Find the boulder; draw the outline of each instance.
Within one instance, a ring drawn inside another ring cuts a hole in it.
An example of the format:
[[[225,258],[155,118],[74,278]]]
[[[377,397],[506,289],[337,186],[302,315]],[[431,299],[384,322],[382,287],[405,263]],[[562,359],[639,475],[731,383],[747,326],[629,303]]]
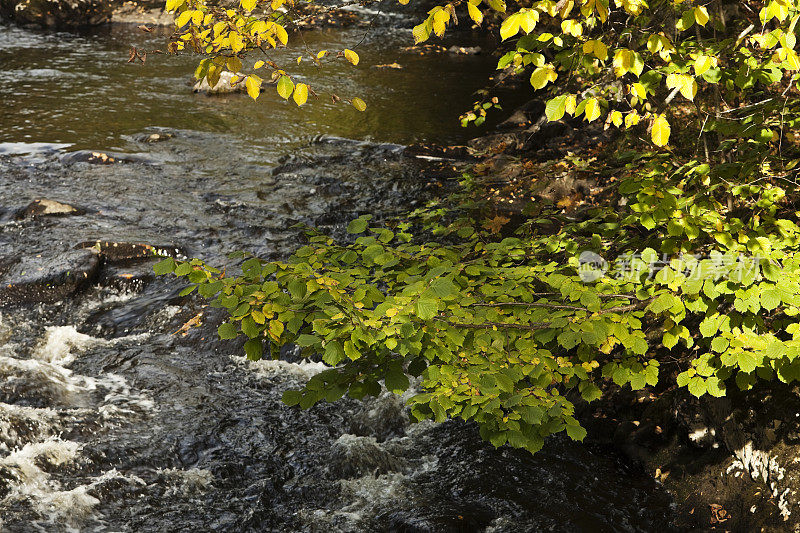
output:
[[[58,301],[78,291],[94,279],[99,269],[99,258],[92,250],[73,250],[46,257],[38,256],[24,257],[7,268],[0,278],[0,306],[18,303],[41,302],[48,303]]]
[[[109,21],[112,13],[112,3],[106,0],[0,0],[0,17],[11,20],[19,24],[47,27],[54,27],[73,28],[98,25]]]

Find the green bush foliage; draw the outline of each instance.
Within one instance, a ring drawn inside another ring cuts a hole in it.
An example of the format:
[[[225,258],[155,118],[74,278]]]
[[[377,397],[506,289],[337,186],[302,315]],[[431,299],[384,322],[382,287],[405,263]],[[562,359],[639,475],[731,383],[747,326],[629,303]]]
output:
[[[218,332],[223,339],[245,336],[247,357],[276,356],[279,345],[296,344],[308,355],[319,354],[330,369],[312,378],[302,390],[286,392],[285,402],[307,408],[321,401],[405,391],[413,378],[419,378],[418,392],[408,402],[416,419],[457,417],[476,422],[487,441],[537,451],[546,436],[563,431],[578,441],[586,435],[575,415],[576,403],[595,401],[610,382],[635,389],[653,387],[670,375],[694,396],[723,396],[729,387],[750,388],[760,379],[788,383],[800,378],[800,235],[797,188],[798,60],[795,48],[798,5],[781,0],[735,6],[716,0],[709,3],[631,0],[543,1],[516,4],[511,11],[502,0],[470,1],[435,7],[413,33],[418,42],[443,34],[462,7],[477,25],[488,16],[501,18],[500,37],[511,44],[497,67],[530,77],[530,84],[547,100],[546,115],[552,121],[571,115],[624,130],[617,153],[602,162],[620,176],[607,186],[607,201],[568,217],[557,207],[545,209],[505,236],[483,227],[481,205],[470,204],[475,181],[466,179],[464,192],[450,201],[410,214],[406,219],[371,225],[368,215],[349,223],[354,242],[339,243],[310,229],[307,244],[286,261],[243,260],[241,275],[228,276],[196,259],[185,263],[165,258],[156,271],[186,277],[198,294],[230,313]],[[197,0],[172,0],[181,39],[207,55],[197,74],[211,79],[224,69],[240,70],[242,55],[256,47],[286,44],[283,13],[270,3],[243,1],[240,10],[218,11]],[[304,104],[309,94],[286,73],[276,66],[272,71],[280,96]],[[464,123],[482,123],[488,106],[479,103],[463,117]],[[359,57],[346,49],[337,55],[356,66]],[[362,111],[364,102],[351,100]]]

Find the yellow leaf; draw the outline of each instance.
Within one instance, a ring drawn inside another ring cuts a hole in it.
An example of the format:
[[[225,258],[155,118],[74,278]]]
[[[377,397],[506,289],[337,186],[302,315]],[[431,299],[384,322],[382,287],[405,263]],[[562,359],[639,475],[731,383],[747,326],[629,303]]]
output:
[[[257,1],[258,0],[241,0],[240,3],[241,6],[245,11],[250,12],[255,8]]]
[[[262,80],[257,76],[251,75],[246,78],[245,85],[249,96],[255,100],[259,97]]]
[[[595,39],[593,48],[593,52],[596,57],[602,61],[605,61],[608,57],[608,49],[606,45],[601,41]]]
[[[398,313],[398,309],[394,308],[390,308],[386,310],[386,316],[390,318],[391,318],[397,315]]]
[[[610,114],[610,120],[613,125],[617,127],[621,126],[623,122],[623,118],[621,112],[620,112],[616,110]]]
[[[533,10],[523,10],[519,13],[520,27],[526,34],[529,34],[534,28],[539,19],[538,12]]]
[[[637,82],[632,85],[632,87],[633,91],[640,100],[645,100],[647,99],[647,95],[646,90],[642,84],[638,82]]]
[[[600,116],[601,112],[600,105],[596,98],[592,97],[587,100],[585,106],[584,111],[586,119],[589,123],[595,120]]]
[[[430,33],[426,23],[422,23],[412,28],[412,35],[414,36],[415,44],[417,44],[428,40]]]
[[[230,38],[229,36],[230,47],[233,52],[236,53],[240,52],[244,47],[243,43],[242,38],[239,34],[235,33],[231,33]]]
[[[203,20],[204,14],[201,10],[197,10],[195,11],[194,11],[191,18],[194,25],[199,26],[202,22]]]
[[[469,17],[477,24],[480,25],[483,20],[483,14],[481,10],[469,1],[467,5]]]
[[[786,61],[788,65],[786,70],[800,70],[800,58],[797,53],[793,50],[789,49],[785,49],[786,51]]]
[[[278,39],[284,46],[288,44],[288,34],[285,28],[279,24],[275,24],[275,32]]]
[[[259,69],[263,67],[265,64],[265,62],[261,60],[260,60],[255,63],[253,68],[255,69]]]
[[[667,76],[665,83],[668,89],[673,89],[681,86],[684,84],[679,74],[672,73]]]
[[[694,17],[696,22],[701,26],[705,26],[709,19],[709,14],[707,10],[704,6],[698,6],[694,8]]]
[[[406,5],[408,4],[410,0],[398,0],[401,5]]]
[[[167,0],[166,3],[165,9],[168,13],[173,11],[185,3],[185,0]]]
[[[345,49],[343,52],[345,57],[350,63],[354,65],[358,65],[359,61],[359,57],[357,53],[349,49]]]
[[[187,24],[190,20],[194,11],[188,10],[181,13],[178,17],[176,21],[176,27],[181,28]]]
[[[651,34],[647,41],[647,48],[650,53],[655,54],[659,52],[663,48],[663,43],[660,35]]]
[[[515,35],[519,32],[520,27],[519,14],[513,14],[506,18],[501,25],[500,32],[501,37],[503,41]]]
[[[530,80],[531,85],[537,90],[543,88],[549,82],[555,81],[557,79],[557,75],[554,69],[551,65],[546,65],[535,69],[532,74]]]
[[[567,98],[565,104],[565,112],[571,115],[574,115],[576,108],[576,96],[571,94]]]
[[[302,106],[307,102],[308,94],[308,86],[302,83],[298,83],[295,87],[293,98],[295,102],[298,106]]]
[[[640,120],[640,117],[636,111],[632,111],[626,115],[625,120],[625,128],[627,129],[634,126],[638,124]]]
[[[358,110],[362,112],[366,110],[366,103],[361,99],[357,97],[356,97],[351,100],[351,104]]]
[[[317,53],[316,57],[319,59],[323,58],[327,54],[327,50],[322,50]]]
[[[443,36],[446,29],[446,26],[450,18],[450,13],[446,10],[440,9],[433,14],[433,20],[432,24],[434,33],[439,37]]]
[[[693,101],[698,89],[698,85],[694,78],[690,76],[683,76],[684,80],[684,83],[680,89],[680,92],[683,96],[691,101]]]
[[[711,68],[712,64],[712,58],[708,56],[703,55],[699,55],[695,60],[694,66],[695,74],[696,76],[700,76]]]
[[[300,64],[302,60],[302,56],[298,56],[296,60],[296,61],[298,65]]]
[[[633,51],[626,49],[618,49],[615,53],[612,63],[616,77],[622,77],[633,68]]]
[[[562,21],[561,26],[563,33],[571,35],[574,37],[580,37],[582,34],[582,26],[579,22],[570,19]]]
[[[213,28],[213,32],[215,36],[219,36],[226,28],[227,30],[227,24],[223,22],[218,22],[214,24]]]
[[[669,124],[664,115],[659,115],[654,121],[651,132],[651,137],[654,144],[660,147],[665,146],[669,140],[671,129]]]

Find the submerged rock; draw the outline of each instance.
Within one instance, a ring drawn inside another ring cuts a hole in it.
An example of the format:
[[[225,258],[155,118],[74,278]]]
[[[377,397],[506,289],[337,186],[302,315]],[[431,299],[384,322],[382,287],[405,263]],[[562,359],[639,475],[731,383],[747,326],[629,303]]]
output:
[[[0,0],[0,17],[8,19],[20,24],[30,24],[45,27],[65,27],[69,28],[98,25],[109,21],[112,13],[112,2],[101,0]]]
[[[99,266],[99,260],[96,254],[89,250],[74,250],[48,257],[24,257],[8,268],[0,280],[0,306],[23,302],[55,302],[78,291],[96,276]]]

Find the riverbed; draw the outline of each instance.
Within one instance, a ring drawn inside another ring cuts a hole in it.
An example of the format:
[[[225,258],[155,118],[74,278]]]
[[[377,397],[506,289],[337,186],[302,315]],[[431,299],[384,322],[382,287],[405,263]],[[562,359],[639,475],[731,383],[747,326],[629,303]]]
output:
[[[668,531],[674,504],[652,477],[607,449],[554,438],[537,455],[483,444],[474,427],[459,422],[410,424],[401,397],[388,394],[362,402],[346,400],[301,411],[279,402],[284,389],[299,386],[322,367],[285,350],[280,361],[246,362],[239,345],[214,338],[216,314],[197,299],[179,297],[180,282],[151,276],[151,262],[107,256],[84,288],[57,302],[17,302],[0,309],[0,529],[4,531],[511,531]],[[271,93],[254,102],[242,94],[214,97],[191,93],[190,79],[196,58],[149,54],[146,64],[127,63],[129,46],[150,50],[164,46],[164,34],[118,25],[79,34],[48,33],[0,25],[0,272],[24,259],[32,264],[63,264],[83,242],[144,243],[222,265],[229,251],[248,250],[269,258],[285,257],[299,243],[298,223],[314,225],[337,235],[347,221],[365,212],[385,217],[413,207],[442,188],[426,161],[405,150],[410,143],[462,144],[476,133],[460,127],[457,120],[497,61],[485,41],[483,55],[423,54],[409,49],[411,34],[391,16],[369,13],[377,27],[321,30],[304,35],[311,49],[337,49],[359,42],[360,67],[341,64],[322,70],[302,61],[297,72],[314,87],[367,100],[367,113],[322,99],[300,109]],[[72,215],[27,217],[19,214],[36,198],[47,198],[80,208]],[[194,318],[201,326],[182,331],[181,325]],[[395,63],[403,68],[370,68]]]

